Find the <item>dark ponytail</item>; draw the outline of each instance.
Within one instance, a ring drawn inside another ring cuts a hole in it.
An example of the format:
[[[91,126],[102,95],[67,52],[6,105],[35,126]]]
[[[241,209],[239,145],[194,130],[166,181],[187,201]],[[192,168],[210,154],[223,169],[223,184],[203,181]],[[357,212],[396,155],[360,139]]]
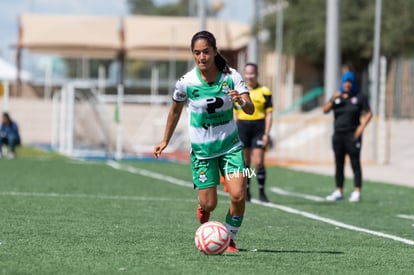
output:
[[[221,54],[217,52],[217,55],[215,57],[215,63],[219,71],[220,71],[226,74],[231,74],[231,73],[230,69],[226,60]]]
[[[218,70],[226,74],[231,74],[231,72],[227,61],[218,51],[216,45],[216,40],[213,34],[207,31],[200,31],[193,35],[192,39],[191,40],[191,49],[193,52],[195,42],[199,39],[203,39],[207,41],[209,45],[209,46],[213,47],[213,49],[217,51],[217,54],[214,59],[216,67],[218,68]]]

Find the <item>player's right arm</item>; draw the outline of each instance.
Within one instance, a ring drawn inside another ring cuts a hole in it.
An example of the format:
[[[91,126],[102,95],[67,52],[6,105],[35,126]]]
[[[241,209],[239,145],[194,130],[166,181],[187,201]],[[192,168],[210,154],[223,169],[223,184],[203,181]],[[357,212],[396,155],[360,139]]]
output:
[[[157,158],[161,155],[162,151],[166,148],[174,132],[179,120],[184,104],[184,102],[181,102],[173,101],[168,116],[167,123],[165,128],[163,140],[157,145],[154,148],[153,154],[155,158]]]
[[[328,113],[331,109],[332,110],[336,97],[337,98],[341,96],[341,94],[338,90],[337,92],[335,92],[331,99],[323,105],[323,111],[324,113]]]

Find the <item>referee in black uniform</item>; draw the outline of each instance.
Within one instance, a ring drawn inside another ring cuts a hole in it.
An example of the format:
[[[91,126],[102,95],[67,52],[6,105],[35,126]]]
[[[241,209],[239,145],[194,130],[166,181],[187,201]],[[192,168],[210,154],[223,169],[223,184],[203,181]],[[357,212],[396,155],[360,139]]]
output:
[[[358,93],[355,77],[352,72],[347,72],[342,75],[340,87],[340,91],[337,91],[333,96],[323,107],[324,113],[328,113],[332,109],[334,113],[334,133],[332,139],[332,143],[335,157],[336,167],[335,171],[336,189],[332,194],[325,198],[329,201],[336,201],[344,199],[343,198],[344,172],[345,156],[349,155],[354,175],[354,190],[349,198],[349,202],[359,202],[361,199],[362,173],[360,159],[362,140],[362,133],[373,116],[367,99],[362,93]]]

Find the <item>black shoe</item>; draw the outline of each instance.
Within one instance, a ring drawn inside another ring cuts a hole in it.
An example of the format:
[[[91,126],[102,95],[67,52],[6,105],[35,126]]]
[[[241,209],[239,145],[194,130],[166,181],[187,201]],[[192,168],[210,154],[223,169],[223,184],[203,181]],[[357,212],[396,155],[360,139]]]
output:
[[[247,190],[246,193],[246,201],[249,202],[251,201],[251,195],[249,190]]]
[[[264,194],[266,193],[262,193],[259,195],[259,199],[261,202],[265,202],[265,203],[269,202],[269,201],[266,195]]]

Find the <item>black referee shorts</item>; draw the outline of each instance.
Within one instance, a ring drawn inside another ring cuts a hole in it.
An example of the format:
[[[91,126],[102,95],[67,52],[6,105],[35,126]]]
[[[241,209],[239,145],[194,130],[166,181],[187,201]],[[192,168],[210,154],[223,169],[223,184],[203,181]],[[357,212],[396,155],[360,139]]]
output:
[[[262,139],[264,134],[265,128],[265,121],[264,119],[262,120],[237,120],[237,123],[239,135],[244,148],[264,148]]]

